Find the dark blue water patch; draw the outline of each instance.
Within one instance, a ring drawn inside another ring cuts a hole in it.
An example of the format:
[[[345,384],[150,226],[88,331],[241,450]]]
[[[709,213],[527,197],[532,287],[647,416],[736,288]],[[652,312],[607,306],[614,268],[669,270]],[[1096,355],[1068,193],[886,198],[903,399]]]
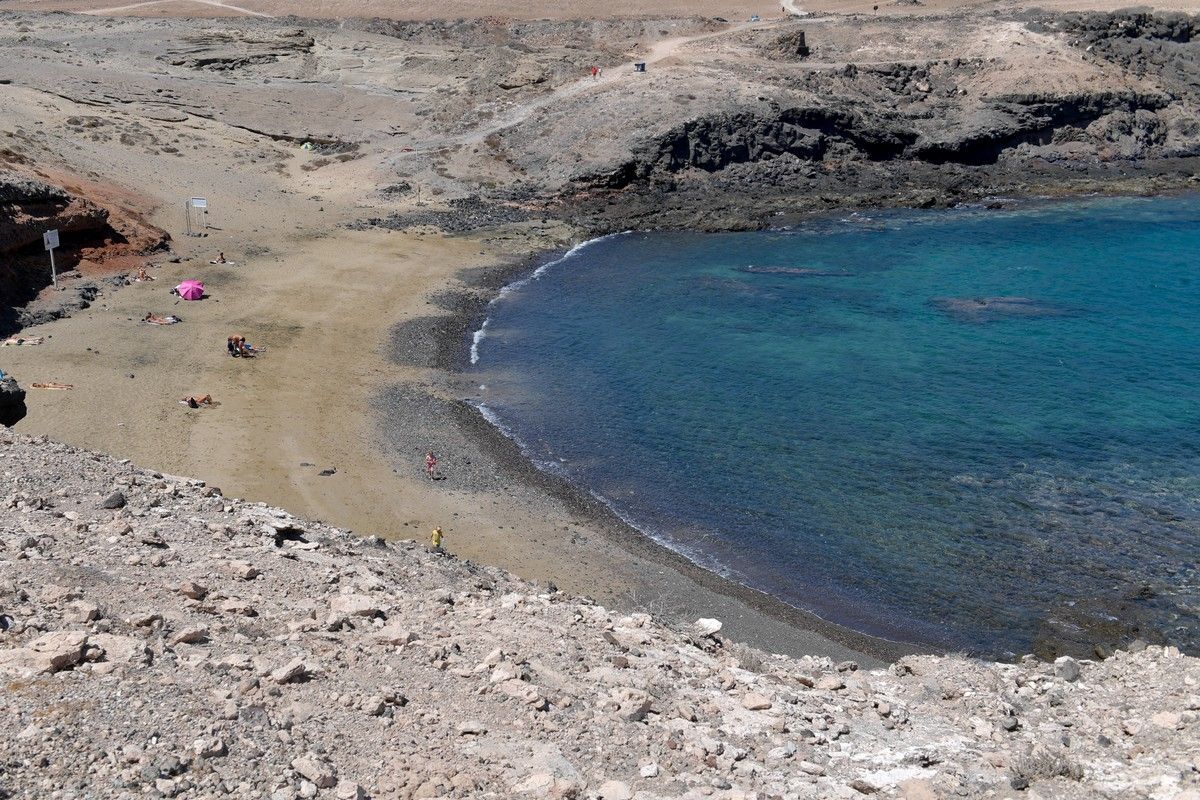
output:
[[[1200,250],[1200,199],[1179,197],[1046,204],[1012,211],[897,212],[806,223],[792,230],[734,234],[636,233],[600,240],[498,300],[479,348],[480,401],[541,461],[597,494],[643,530],[702,564],[825,617],[871,633],[994,655],[1024,652],[1061,638],[1078,645],[1160,633],[1194,651],[1199,643],[1197,559],[1200,554],[1200,286],[1193,279]],[[946,307],[946,298],[1023,298],[977,312]],[[826,274],[753,272],[753,265],[789,265]]]

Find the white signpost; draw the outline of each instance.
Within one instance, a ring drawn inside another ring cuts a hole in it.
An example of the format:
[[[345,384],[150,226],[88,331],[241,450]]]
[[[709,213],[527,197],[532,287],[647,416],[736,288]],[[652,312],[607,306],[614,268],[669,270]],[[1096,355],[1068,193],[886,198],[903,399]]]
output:
[[[57,284],[56,267],[54,257],[54,249],[60,246],[58,229],[45,231],[43,235],[44,248],[49,252],[52,271],[52,282],[54,287],[57,288]]]
[[[191,197],[185,203],[185,219],[187,236],[200,235],[199,233],[193,233],[191,214],[192,209],[207,209],[208,203],[206,198],[198,197]]]

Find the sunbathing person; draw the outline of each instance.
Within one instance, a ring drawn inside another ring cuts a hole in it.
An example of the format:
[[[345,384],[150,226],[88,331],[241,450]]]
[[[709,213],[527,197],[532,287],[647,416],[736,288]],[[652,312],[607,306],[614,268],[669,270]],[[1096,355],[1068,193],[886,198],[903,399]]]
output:
[[[174,315],[161,316],[148,312],[146,316],[143,318],[142,322],[150,324],[161,325],[169,325],[178,323],[182,320]]]
[[[147,274],[145,267],[140,267],[135,278],[133,280],[136,282],[146,282],[155,280],[155,278]]]
[[[210,394],[200,396],[190,395],[180,399],[180,403],[194,409],[204,405],[212,406],[213,400]]]

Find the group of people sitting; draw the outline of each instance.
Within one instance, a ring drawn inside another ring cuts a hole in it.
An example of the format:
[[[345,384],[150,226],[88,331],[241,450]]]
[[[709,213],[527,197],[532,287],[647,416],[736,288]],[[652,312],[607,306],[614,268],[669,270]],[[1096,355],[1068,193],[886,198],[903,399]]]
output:
[[[253,357],[262,352],[262,348],[256,348],[246,342],[245,338],[239,335],[234,335],[227,338],[227,351],[233,357]]]

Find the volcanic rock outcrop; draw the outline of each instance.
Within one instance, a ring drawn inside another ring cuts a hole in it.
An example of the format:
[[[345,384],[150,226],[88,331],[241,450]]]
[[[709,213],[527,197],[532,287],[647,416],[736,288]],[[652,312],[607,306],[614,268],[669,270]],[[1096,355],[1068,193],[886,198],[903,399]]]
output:
[[[11,426],[24,417],[26,413],[25,399],[26,393],[12,376],[6,376],[0,379],[0,425]]]
[[[49,263],[42,242],[44,232],[54,229],[60,233],[60,247],[55,251],[59,274],[66,273],[84,264],[102,271],[106,264],[129,267],[129,259],[162,249],[170,239],[169,235],[127,209],[105,206],[65,189],[14,171],[0,170],[0,334],[68,314],[74,309],[85,308],[96,296],[99,287],[92,281],[70,281],[66,293],[31,303],[51,282]]]

